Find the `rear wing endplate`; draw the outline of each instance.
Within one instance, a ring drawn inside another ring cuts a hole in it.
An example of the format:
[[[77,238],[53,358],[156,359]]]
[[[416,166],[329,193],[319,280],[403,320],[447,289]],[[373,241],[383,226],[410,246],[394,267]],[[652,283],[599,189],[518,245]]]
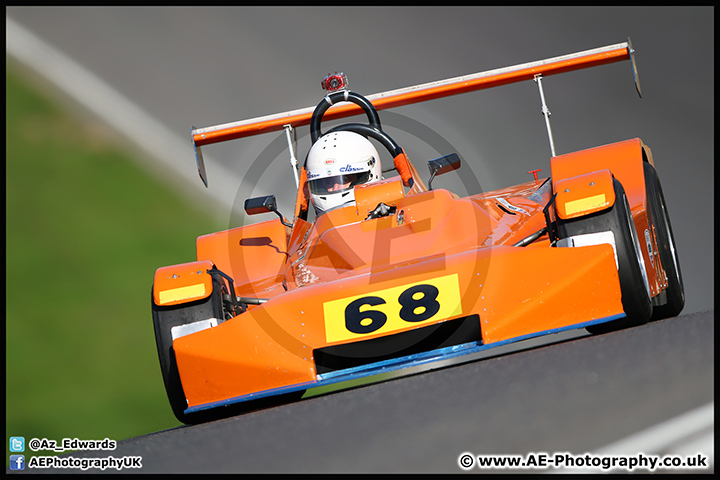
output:
[[[641,97],[641,92],[632,45],[629,37],[626,42],[547,59],[408,87],[367,96],[377,110],[403,106],[453,95],[534,79],[539,75],[548,76],[626,60],[630,60],[636,89]],[[202,146],[269,132],[282,130],[288,125],[294,128],[309,124],[315,106],[236,122],[201,128],[192,127],[192,136],[198,169],[201,178],[207,188],[207,177],[201,150]],[[324,115],[323,120],[337,119],[364,113],[360,107],[352,103],[341,103],[331,107]]]

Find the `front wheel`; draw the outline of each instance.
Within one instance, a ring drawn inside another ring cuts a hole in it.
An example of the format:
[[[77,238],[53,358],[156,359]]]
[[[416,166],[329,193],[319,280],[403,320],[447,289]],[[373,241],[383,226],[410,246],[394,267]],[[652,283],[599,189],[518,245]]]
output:
[[[236,415],[250,411],[274,406],[299,400],[305,394],[304,390],[257,399],[239,403],[221,406],[188,414],[184,413],[188,406],[179,374],[173,344],[172,331],[173,327],[216,318],[216,325],[231,318],[231,314],[225,315],[234,308],[226,299],[229,288],[219,275],[213,274],[213,291],[209,297],[185,304],[165,307],[156,305],[152,300],[152,311],[156,342],[162,375],[168,399],[174,415],[183,424],[198,424]]]
[[[218,323],[223,320],[223,312],[222,291],[225,285],[218,279],[213,277],[213,291],[209,297],[185,304],[164,307],[156,305],[152,296],[152,312],[156,343],[161,371],[169,402],[175,416],[180,422],[188,424],[206,421],[205,416],[200,414],[187,415],[183,412],[187,407],[187,403],[180,379],[173,348],[172,328],[178,326],[215,318]]]
[[[613,179],[616,200],[614,205],[609,209],[582,217],[568,220],[557,219],[559,237],[571,245],[572,237],[605,232],[612,232],[623,306],[626,317],[606,323],[590,326],[586,328],[591,334],[599,334],[643,324],[650,319],[652,308],[648,281],[640,244],[633,219],[624,189],[619,181]]]

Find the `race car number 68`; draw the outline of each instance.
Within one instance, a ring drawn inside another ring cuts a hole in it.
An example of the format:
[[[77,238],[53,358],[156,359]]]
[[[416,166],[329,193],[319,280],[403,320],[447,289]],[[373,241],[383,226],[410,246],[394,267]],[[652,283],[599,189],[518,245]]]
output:
[[[361,295],[331,301],[324,304],[326,340],[330,342],[345,340],[355,340],[374,333],[385,333],[406,329],[410,326],[434,321],[462,314],[459,290],[458,275],[453,274],[420,282],[390,288]]]

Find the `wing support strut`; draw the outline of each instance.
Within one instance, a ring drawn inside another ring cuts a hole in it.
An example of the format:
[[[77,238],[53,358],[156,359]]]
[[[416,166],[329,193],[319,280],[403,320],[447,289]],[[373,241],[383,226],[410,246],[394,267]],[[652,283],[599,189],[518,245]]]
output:
[[[552,158],[556,156],[555,149],[551,127],[549,118],[551,114],[547,106],[542,85],[542,74],[537,74],[534,79],[538,86],[540,94],[542,106],[542,113],[545,118],[545,121],[549,139]]]

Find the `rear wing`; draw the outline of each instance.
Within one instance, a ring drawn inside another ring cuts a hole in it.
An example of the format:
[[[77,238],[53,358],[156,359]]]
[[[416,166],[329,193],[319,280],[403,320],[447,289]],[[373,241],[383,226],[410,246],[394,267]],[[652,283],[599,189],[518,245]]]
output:
[[[547,59],[408,87],[367,96],[377,110],[403,106],[444,97],[529,80],[537,80],[541,77],[627,60],[631,61],[634,80],[637,92],[641,97],[641,93],[632,44],[629,37],[626,42]],[[288,127],[295,128],[309,124],[316,106],[219,125],[201,128],[192,127],[192,136],[199,174],[207,188],[207,180],[201,147],[207,145],[280,130]],[[323,120],[337,119],[364,113],[360,107],[352,103],[342,103],[331,107],[324,115]]]

